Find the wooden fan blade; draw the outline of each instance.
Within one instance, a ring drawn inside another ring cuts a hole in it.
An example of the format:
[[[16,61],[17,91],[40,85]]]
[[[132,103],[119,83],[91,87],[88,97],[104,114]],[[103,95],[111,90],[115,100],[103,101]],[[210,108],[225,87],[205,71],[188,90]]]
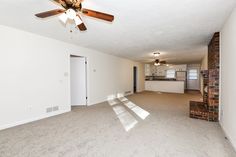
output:
[[[82,24],[78,25],[78,27],[80,30],[81,31],[86,31],[87,29],[84,23],[80,23]]]
[[[60,9],[57,9],[49,11],[36,14],[34,15],[40,18],[44,18],[56,15],[60,14],[65,12],[67,10]]]
[[[104,20],[111,22],[114,20],[114,16],[112,15],[111,15],[104,13],[100,12],[87,9],[82,9],[82,13],[88,16],[93,17]]]
[[[160,61],[161,64],[166,64],[168,62],[164,61]]]
[[[52,0],[58,3],[60,3],[62,1],[60,0]]]
[[[71,4],[72,6],[73,2],[72,0],[63,0],[66,1],[67,4]]]
[[[77,14],[77,16],[82,22],[82,23],[78,25],[78,27],[80,30],[81,31],[86,31],[87,29],[80,16]]]
[[[67,6],[65,1],[63,0],[52,0],[54,1],[60,5],[61,6],[62,6],[67,9]]]

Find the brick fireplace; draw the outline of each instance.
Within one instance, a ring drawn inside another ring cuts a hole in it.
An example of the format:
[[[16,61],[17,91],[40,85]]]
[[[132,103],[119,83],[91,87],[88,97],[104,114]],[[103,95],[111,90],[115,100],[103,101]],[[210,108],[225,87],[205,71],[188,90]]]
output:
[[[220,33],[216,32],[214,35],[208,46],[208,70],[205,70],[201,72],[203,79],[204,90],[203,97],[203,102],[199,102],[191,101],[190,104],[190,117],[193,118],[205,120],[214,122],[218,121],[219,115],[219,87],[220,63],[220,54],[219,56],[220,48]]]

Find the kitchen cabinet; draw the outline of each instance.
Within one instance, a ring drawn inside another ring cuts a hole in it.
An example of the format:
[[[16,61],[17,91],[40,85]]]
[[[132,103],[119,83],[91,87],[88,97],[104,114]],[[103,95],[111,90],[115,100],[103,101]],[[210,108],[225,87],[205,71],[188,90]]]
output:
[[[183,81],[168,81],[163,80],[161,81],[156,80],[152,81],[145,81],[145,90],[150,91],[160,92],[175,93],[179,93],[183,94],[185,89],[185,82]]]
[[[151,67],[151,65],[149,64],[145,64],[145,76],[152,76]]]

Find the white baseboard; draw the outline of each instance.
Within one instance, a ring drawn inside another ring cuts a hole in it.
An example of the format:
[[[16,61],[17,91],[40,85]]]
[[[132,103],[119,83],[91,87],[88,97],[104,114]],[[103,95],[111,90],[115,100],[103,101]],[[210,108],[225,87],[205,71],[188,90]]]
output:
[[[220,125],[226,138],[227,138],[230,144],[233,148],[235,151],[236,153],[236,145],[233,145],[235,144],[231,141],[233,141],[229,135],[228,137],[228,135],[224,128],[222,124],[220,122]]]
[[[17,126],[25,124],[39,120],[47,118],[61,114],[66,113],[71,111],[70,108],[69,110],[65,110],[51,113],[50,114],[46,114],[36,117],[29,119],[23,120],[8,124],[0,126],[0,130],[2,130]],[[91,106],[101,103],[108,101],[106,100],[102,100],[101,102],[101,100],[98,102],[89,104],[89,102],[87,106]],[[134,93],[132,92],[126,95],[125,96],[133,95]],[[138,93],[143,92],[143,89],[142,91],[138,91]]]
[[[25,124],[39,120],[47,118],[58,115],[69,112],[72,110],[68,109],[70,110],[66,110],[50,113],[51,114],[46,114],[36,117],[29,119],[23,120],[16,122],[0,126],[0,130],[2,130],[17,126]]]

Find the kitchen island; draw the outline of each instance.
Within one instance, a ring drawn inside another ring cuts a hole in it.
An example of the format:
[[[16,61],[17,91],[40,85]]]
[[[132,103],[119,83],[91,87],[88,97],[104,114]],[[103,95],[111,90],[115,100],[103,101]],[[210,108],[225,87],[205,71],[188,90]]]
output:
[[[171,80],[165,79],[167,80],[163,79],[157,79],[155,80],[146,80],[145,83],[145,90],[150,91],[162,92],[173,93],[184,93],[185,87],[185,82],[183,81]]]

